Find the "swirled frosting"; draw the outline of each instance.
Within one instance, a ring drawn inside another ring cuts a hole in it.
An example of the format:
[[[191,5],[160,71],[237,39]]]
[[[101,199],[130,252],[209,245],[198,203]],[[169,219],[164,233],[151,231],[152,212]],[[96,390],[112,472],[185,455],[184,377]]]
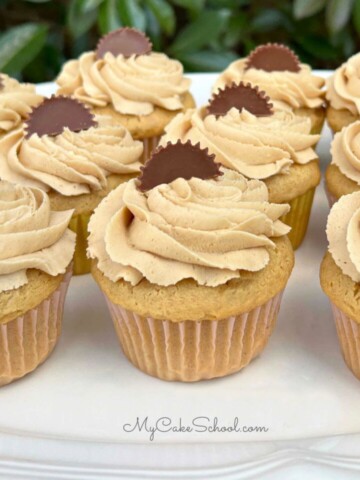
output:
[[[18,127],[31,111],[32,107],[37,105],[42,101],[42,97],[35,92],[35,86],[28,84],[22,84],[15,80],[4,74],[0,74],[2,86],[0,89],[0,134],[8,132]]]
[[[35,133],[27,139],[22,128],[9,134],[0,141],[0,178],[13,182],[41,188],[47,191],[51,189],[66,196],[85,194],[105,188],[107,184],[107,176],[111,174],[127,174],[139,172],[141,164],[139,160],[144,147],[140,141],[134,141],[128,131],[120,124],[114,125],[108,117],[100,116],[95,118],[99,125],[80,132],[73,132],[66,128],[62,133],[53,137],[46,135],[40,137]]]
[[[336,109],[345,109],[356,115],[360,115],[360,52],[350,58],[337,69],[335,71],[333,75],[326,80],[326,84],[327,88],[326,97],[332,107]]]
[[[337,166],[339,169],[346,177],[360,185],[360,121],[357,121],[343,128],[340,132],[336,133],[332,142],[331,147],[332,160],[331,163]]]
[[[293,108],[299,108],[303,107],[316,108],[323,105],[325,92],[321,90],[325,82],[323,78],[313,75],[310,67],[305,64],[300,64],[300,72],[280,71],[269,72],[259,69],[252,68],[246,69],[246,63],[247,59],[239,59],[230,64],[219,77],[216,82],[213,89],[215,92],[220,89],[233,82],[238,83],[242,81],[257,86],[268,94],[271,99],[289,105]]]
[[[95,107],[104,107],[111,104],[114,109],[121,114],[139,115],[150,115],[156,106],[168,110],[175,111],[183,108],[181,96],[189,90],[190,80],[183,77],[183,68],[180,62],[168,58],[165,54],[153,52],[147,55],[132,56],[126,59],[123,55],[114,56],[110,51],[101,59],[97,59],[94,52],[86,52],[77,60],[72,60],[66,63],[56,81],[59,86],[58,94],[69,95]]]
[[[131,180],[110,193],[99,205],[90,221],[89,228],[90,232],[88,254],[98,260],[98,268],[112,281],[123,279],[136,286],[143,278],[154,284],[164,286],[173,285],[184,279],[194,279],[199,285],[216,286],[241,276],[241,270],[255,272],[264,268],[269,260],[268,249],[275,246],[271,238],[287,234],[290,229],[278,219],[290,210],[288,205],[269,203],[266,185],[258,180],[248,181],[238,173],[224,169],[223,175],[214,180],[204,180],[197,178],[186,180],[179,178],[169,184],[161,184],[146,192],[141,192],[136,185],[136,180]]]
[[[359,248],[360,242],[360,192],[356,192],[351,194],[343,196],[333,205],[328,218],[326,231],[329,244],[329,251],[338,267],[355,282],[360,282],[360,252]]]
[[[233,108],[224,116],[207,115],[206,108],[196,110],[192,110],[179,114],[169,123],[159,144],[164,145],[169,141],[174,144],[179,138],[183,142],[189,140],[195,144],[199,141],[202,148],[208,148],[216,157],[216,161],[231,169],[235,170],[249,178],[260,179],[265,179],[277,174],[287,173],[291,164],[295,163],[304,164],[318,157],[313,148],[320,136],[310,134],[311,128],[311,122],[309,118],[295,116],[291,111],[276,111],[273,115],[264,117],[257,117],[245,110],[240,111]]]
[[[37,269],[54,276],[65,273],[66,269],[72,260],[75,247],[75,234],[67,228],[72,216],[73,211],[54,212],[50,210],[50,202],[46,193],[39,189],[10,184],[4,181],[0,181],[0,292],[16,289],[28,283],[26,272],[29,269]]]

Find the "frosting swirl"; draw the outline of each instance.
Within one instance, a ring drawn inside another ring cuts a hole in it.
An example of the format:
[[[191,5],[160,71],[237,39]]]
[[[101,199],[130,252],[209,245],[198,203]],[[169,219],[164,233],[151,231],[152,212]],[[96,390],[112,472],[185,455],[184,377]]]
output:
[[[323,78],[313,75],[310,67],[305,64],[300,64],[300,72],[280,71],[276,71],[268,72],[264,70],[252,68],[246,69],[246,63],[247,59],[239,59],[230,64],[219,77],[214,86],[214,92],[233,82],[237,83],[242,82],[258,86],[268,94],[271,99],[289,105],[293,108],[299,108],[304,107],[313,108],[322,107],[324,100],[323,98],[325,93],[322,89],[325,82]]]
[[[46,191],[52,189],[66,196],[85,194],[105,188],[107,184],[107,176],[111,174],[127,174],[139,172],[141,164],[139,158],[144,150],[141,141],[134,141],[128,131],[121,124],[113,125],[109,117],[99,116],[95,118],[99,125],[80,132],[73,132],[66,128],[62,133],[53,137],[45,135],[40,137],[35,133],[26,139],[23,129],[19,129],[9,134],[0,141],[0,178],[13,182],[41,188]]]
[[[5,133],[18,127],[31,111],[32,107],[36,106],[42,101],[42,97],[35,92],[35,86],[28,84],[21,84],[16,80],[4,74],[1,74],[1,80],[2,86],[0,89],[0,134]]]
[[[192,278],[200,285],[216,286],[241,276],[241,270],[255,272],[264,268],[269,260],[268,249],[275,246],[270,237],[285,235],[290,229],[278,219],[289,211],[289,205],[268,203],[268,192],[265,184],[256,180],[248,181],[238,173],[224,169],[223,175],[214,180],[204,180],[197,178],[186,180],[179,178],[169,184],[161,184],[146,192],[141,192],[136,186],[136,180],[131,180],[111,192],[101,203],[90,220],[88,256],[98,259],[98,268],[112,281],[123,279],[136,286],[143,278],[154,284],[164,286],[173,285],[184,279]]]
[[[117,112],[122,114],[139,115],[150,115],[156,106],[168,110],[178,110],[183,108],[181,96],[189,90],[190,80],[183,77],[183,68],[180,62],[168,58],[165,54],[153,52],[147,55],[132,56],[126,59],[123,55],[114,56],[110,51],[101,59],[97,59],[94,52],[86,52],[77,60],[72,60],[66,63],[56,81],[59,86],[58,94],[69,95],[95,107],[104,107],[110,103]]]
[[[311,135],[311,120],[305,117],[296,116],[290,111],[276,111],[272,116],[257,117],[245,110],[240,111],[234,108],[230,110],[223,116],[207,115],[206,108],[180,113],[169,123],[159,144],[164,145],[169,141],[173,143],[179,139],[184,142],[189,140],[194,144],[200,142],[200,147],[207,148],[216,155],[216,161],[231,169],[235,170],[249,178],[260,179],[265,179],[277,174],[287,173],[293,163],[305,164],[318,157],[313,148],[319,139],[319,135]]]
[[[360,120],[345,127],[339,132],[336,133],[331,145],[332,164],[336,165],[339,169],[346,177],[360,185]]]
[[[75,246],[75,234],[67,228],[74,211],[51,212],[50,207],[50,202],[46,193],[39,189],[10,184],[4,181],[0,181],[0,292],[18,288],[27,283],[26,269],[37,269],[54,276],[64,273],[72,259]]]
[[[359,249],[360,239],[360,192],[356,192],[351,194],[342,196],[333,206],[331,210],[328,218],[326,231],[329,244],[329,251],[338,267],[355,282],[360,282],[360,253]]]
[[[335,71],[333,75],[326,80],[327,91],[326,96],[332,107],[336,109],[345,109],[356,115],[360,115],[360,52],[350,58],[337,69]]]

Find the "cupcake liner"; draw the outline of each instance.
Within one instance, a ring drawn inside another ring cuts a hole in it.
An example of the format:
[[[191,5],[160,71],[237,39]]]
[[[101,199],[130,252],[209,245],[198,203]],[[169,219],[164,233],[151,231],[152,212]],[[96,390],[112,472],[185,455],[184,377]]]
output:
[[[360,325],[349,317],[340,309],[336,305],[330,301],[334,317],[335,322],[340,345],[345,362],[348,367],[357,378],[360,379]]]
[[[88,225],[91,215],[92,214],[79,214],[72,217],[70,222],[69,227],[72,231],[76,233],[76,244],[73,261],[73,275],[80,275],[85,274],[90,272],[91,265],[91,261],[87,257],[86,251],[88,244],[87,240],[89,235],[88,230]]]
[[[161,136],[152,136],[154,137],[144,138],[140,140],[143,142],[143,153],[140,159],[140,163],[145,163],[150,157],[152,153],[156,148],[160,140]]]
[[[246,313],[220,320],[212,320],[173,322],[169,320],[160,320],[142,317],[125,309],[106,298],[118,337],[125,355],[137,368],[146,373],[164,380],[190,382],[228,375],[238,371],[244,367],[263,350],[266,345],[275,325],[281,301],[282,291],[264,304]]]
[[[305,236],[307,230],[314,196],[315,188],[310,188],[306,193],[295,198],[288,202],[291,208],[289,213],[281,218],[283,222],[291,227],[291,231],[289,232],[288,237],[295,251],[300,246]]]
[[[27,312],[23,315],[7,323],[0,325],[0,386],[5,385],[31,372],[44,362],[53,350],[61,333],[61,328],[64,302],[67,290],[71,277],[71,267],[65,275],[63,280],[58,288],[46,299],[35,308]]]

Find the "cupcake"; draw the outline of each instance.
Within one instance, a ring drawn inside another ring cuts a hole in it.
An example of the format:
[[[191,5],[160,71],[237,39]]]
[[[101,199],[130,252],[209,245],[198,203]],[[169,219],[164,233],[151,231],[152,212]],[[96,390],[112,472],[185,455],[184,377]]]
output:
[[[146,159],[156,146],[165,126],[178,112],[194,107],[194,100],[189,92],[190,80],[183,77],[183,68],[180,62],[169,58],[163,53],[153,52],[150,40],[140,31],[129,28],[120,28],[101,38],[96,50],[82,54],[78,60],[71,60],[65,64],[56,81],[59,87],[58,94],[72,96],[88,104],[95,114],[105,114],[111,116],[115,121],[123,124],[130,132],[134,139],[143,141]]]
[[[138,180],[131,180],[110,193],[101,203],[90,220],[88,253],[93,260],[92,274],[105,295],[120,343],[127,358],[138,368],[148,374],[165,380],[194,381],[224,376],[238,371],[244,367],[263,350],[275,325],[282,293],[292,270],[294,260],[292,247],[286,235],[290,228],[278,220],[289,211],[289,206],[269,203],[266,185],[258,180],[249,181],[237,172],[221,168],[206,151],[188,143],[159,147],[145,166]]]
[[[320,276],[321,285],[323,290],[329,298],[331,304],[343,357],[347,365],[354,375],[360,379],[360,299],[359,295],[360,269],[359,243],[360,235],[360,192],[355,192],[351,194],[342,196],[333,206],[330,212],[327,223],[327,235],[329,246],[321,265]]]
[[[324,97],[325,93],[322,89],[325,82],[323,78],[313,75],[310,66],[301,63],[293,51],[283,45],[269,43],[258,47],[246,58],[237,60],[229,65],[216,81],[214,88],[215,92],[219,89],[229,84],[243,82],[258,86],[268,94],[273,102],[293,110],[296,115],[303,116],[311,119],[312,133],[319,134],[322,129],[325,117]]]
[[[326,83],[327,87],[326,98],[328,102],[328,106],[326,115],[328,123],[334,133],[340,131],[343,127],[360,119],[360,52],[350,58],[337,69],[335,71],[332,76],[327,79]]]
[[[325,173],[325,180],[326,190],[330,206],[337,200],[344,195],[360,191],[360,121],[357,121],[344,127],[341,131],[336,133],[331,144],[331,162],[328,166]]]
[[[291,210],[281,220],[291,226],[289,237],[295,249],[300,245],[305,235],[310,215],[315,189],[321,179],[318,159],[314,149],[320,135],[311,134],[311,122],[309,118],[295,115],[291,110],[274,110],[267,96],[256,87],[242,83],[229,85],[214,95],[206,107],[178,114],[166,128],[166,132],[161,141],[161,146],[169,142],[174,143],[178,140],[195,143],[199,142],[201,147],[206,148],[215,155],[215,159],[225,167],[234,170],[250,179],[263,180],[269,189],[269,202],[290,203]]]
[[[116,125],[106,116],[94,115],[79,101],[66,97],[54,97],[46,100],[32,111],[24,126],[5,136],[0,142],[0,178],[19,184],[40,188],[48,192],[52,210],[60,211],[72,209],[74,213],[69,226],[77,234],[76,249],[74,259],[74,274],[89,273],[90,264],[86,256],[87,238],[87,226],[90,216],[103,197],[120,184],[138,175],[141,165],[140,160],[144,147],[140,141],[134,141],[128,131],[120,124]]]
[[[22,84],[5,74],[0,74],[0,139],[9,132],[19,127],[22,122],[26,119],[32,108],[40,103],[44,98],[36,94],[34,85],[28,84]]]
[[[51,210],[50,201],[46,193],[40,189],[11,184],[0,180],[0,349],[0,386],[10,383],[32,371],[45,361],[54,348],[60,334],[64,301],[71,274],[71,263],[75,246],[75,235],[68,228],[73,211],[56,212]]]

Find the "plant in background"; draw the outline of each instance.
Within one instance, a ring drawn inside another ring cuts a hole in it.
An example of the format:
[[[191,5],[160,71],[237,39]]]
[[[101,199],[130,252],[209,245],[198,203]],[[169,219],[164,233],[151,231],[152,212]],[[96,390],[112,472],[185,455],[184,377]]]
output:
[[[95,48],[99,36],[121,26],[131,26],[145,31],[152,41],[155,50],[163,51],[182,62],[188,71],[215,71],[223,69],[234,59],[245,55],[258,44],[270,41],[282,42],[291,46],[303,60],[318,68],[333,68],[359,49],[360,41],[360,0],[296,0],[292,1],[274,0],[111,0],[0,0],[0,70],[28,81],[37,82],[54,79],[65,59],[77,57],[81,52]]]

